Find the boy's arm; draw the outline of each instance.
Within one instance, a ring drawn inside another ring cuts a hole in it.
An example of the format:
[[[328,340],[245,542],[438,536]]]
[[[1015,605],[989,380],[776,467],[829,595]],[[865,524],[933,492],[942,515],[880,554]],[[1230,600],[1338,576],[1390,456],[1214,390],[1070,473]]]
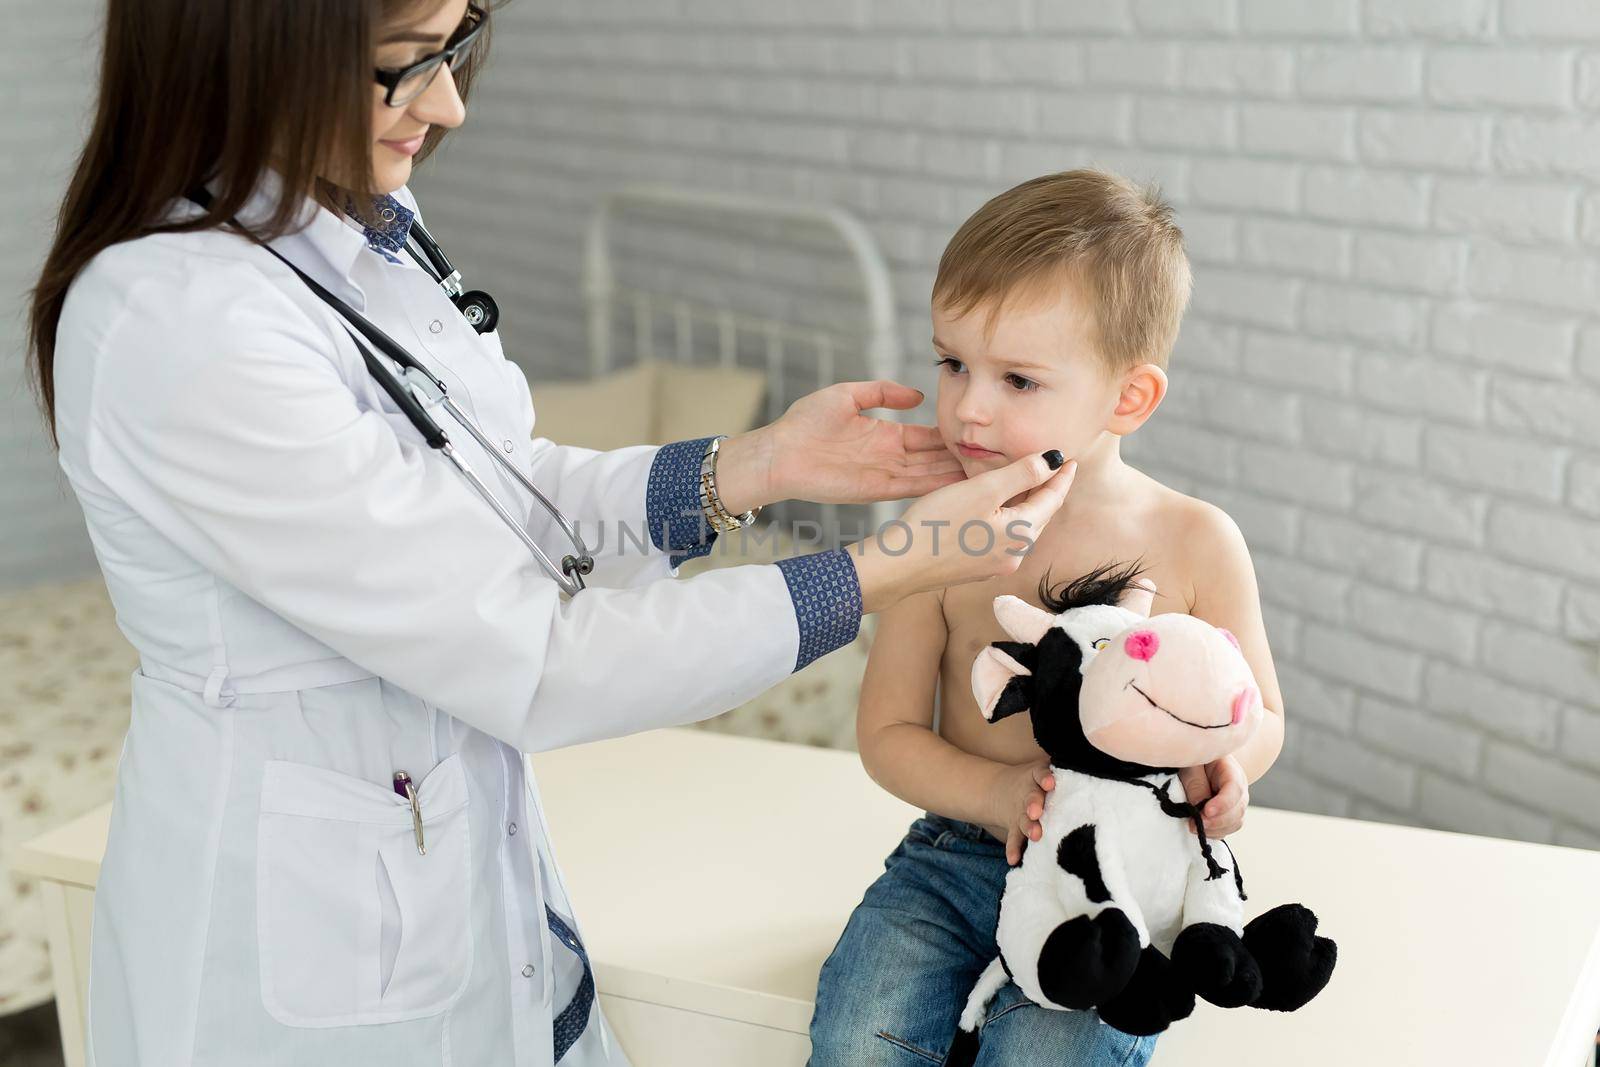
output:
[[[1261,611],[1256,575],[1244,537],[1229,515],[1208,504],[1197,515],[1192,535],[1185,541],[1193,550],[1188,572],[1195,576],[1190,614],[1233,632],[1254,675],[1265,705],[1261,725],[1247,744],[1233,754],[1250,783],[1260,778],[1278,757],[1284,738],[1283,702]]]
[[[1042,764],[1008,765],[962,751],[933,730],[937,682],[948,633],[937,591],[910,596],[880,614],[863,681],[857,719],[858,750],[867,773],[884,789],[907,802],[947,817],[982,825],[1003,840],[1013,837],[1020,858],[1021,836],[1037,834],[1037,818],[1029,820],[1035,794],[1041,811],[1048,768]]]

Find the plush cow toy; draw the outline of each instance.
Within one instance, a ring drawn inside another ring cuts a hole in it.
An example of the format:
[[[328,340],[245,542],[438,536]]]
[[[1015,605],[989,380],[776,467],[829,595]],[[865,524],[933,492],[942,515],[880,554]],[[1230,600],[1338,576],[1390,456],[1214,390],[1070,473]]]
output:
[[[1009,595],[996,598],[995,613],[1012,640],[996,642],[978,656],[971,675],[981,713],[992,722],[1027,710],[1036,740],[1049,756],[1056,784],[1044,807],[1041,841],[1027,844],[1021,864],[1008,873],[997,924],[998,957],[981,975],[960,1020],[956,1044],[970,1057],[990,999],[1009,976],[1032,1001],[1049,1008],[1098,1011],[1103,1021],[1130,1034],[1154,1034],[1192,1013],[1196,993],[1214,1004],[1291,1011],[1305,1004],[1327,984],[1335,964],[1336,945],[1315,933],[1318,919],[1300,904],[1284,904],[1243,925],[1244,884],[1235,858],[1225,840],[1206,840],[1197,809],[1189,804],[1175,770],[1212,761],[1243,746],[1259,724],[1264,709],[1253,675],[1232,634],[1186,614],[1149,615],[1156,590],[1133,565],[1110,565],[1070,583],[1058,593],[1040,589],[1047,612]]]

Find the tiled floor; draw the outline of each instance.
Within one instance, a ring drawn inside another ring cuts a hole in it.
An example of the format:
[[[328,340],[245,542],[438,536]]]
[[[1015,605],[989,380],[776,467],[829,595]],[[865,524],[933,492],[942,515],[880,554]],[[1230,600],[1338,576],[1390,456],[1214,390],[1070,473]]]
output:
[[[0,1063],[10,1067],[63,1067],[57,1019],[53,1002],[48,1003],[29,1010],[0,1018]]]

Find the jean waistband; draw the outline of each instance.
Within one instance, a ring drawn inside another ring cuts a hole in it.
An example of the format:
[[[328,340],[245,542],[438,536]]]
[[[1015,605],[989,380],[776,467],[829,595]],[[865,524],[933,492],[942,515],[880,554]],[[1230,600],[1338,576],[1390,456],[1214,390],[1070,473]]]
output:
[[[997,848],[1003,848],[1003,844],[993,837],[987,830],[976,824],[950,818],[927,811],[922,818],[928,823],[936,836],[941,833],[949,833],[955,836],[985,844],[990,844]]]

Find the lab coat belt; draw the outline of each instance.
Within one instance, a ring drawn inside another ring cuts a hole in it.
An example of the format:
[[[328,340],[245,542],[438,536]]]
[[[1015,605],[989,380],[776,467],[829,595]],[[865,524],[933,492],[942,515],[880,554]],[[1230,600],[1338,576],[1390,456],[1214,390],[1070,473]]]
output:
[[[227,667],[220,665],[204,677],[141,656],[139,672],[144,675],[202,695],[207,705],[214,707],[230,706],[236,696],[297,691],[374,678],[374,674],[345,659],[338,658],[280,666],[248,677],[230,676]]]

